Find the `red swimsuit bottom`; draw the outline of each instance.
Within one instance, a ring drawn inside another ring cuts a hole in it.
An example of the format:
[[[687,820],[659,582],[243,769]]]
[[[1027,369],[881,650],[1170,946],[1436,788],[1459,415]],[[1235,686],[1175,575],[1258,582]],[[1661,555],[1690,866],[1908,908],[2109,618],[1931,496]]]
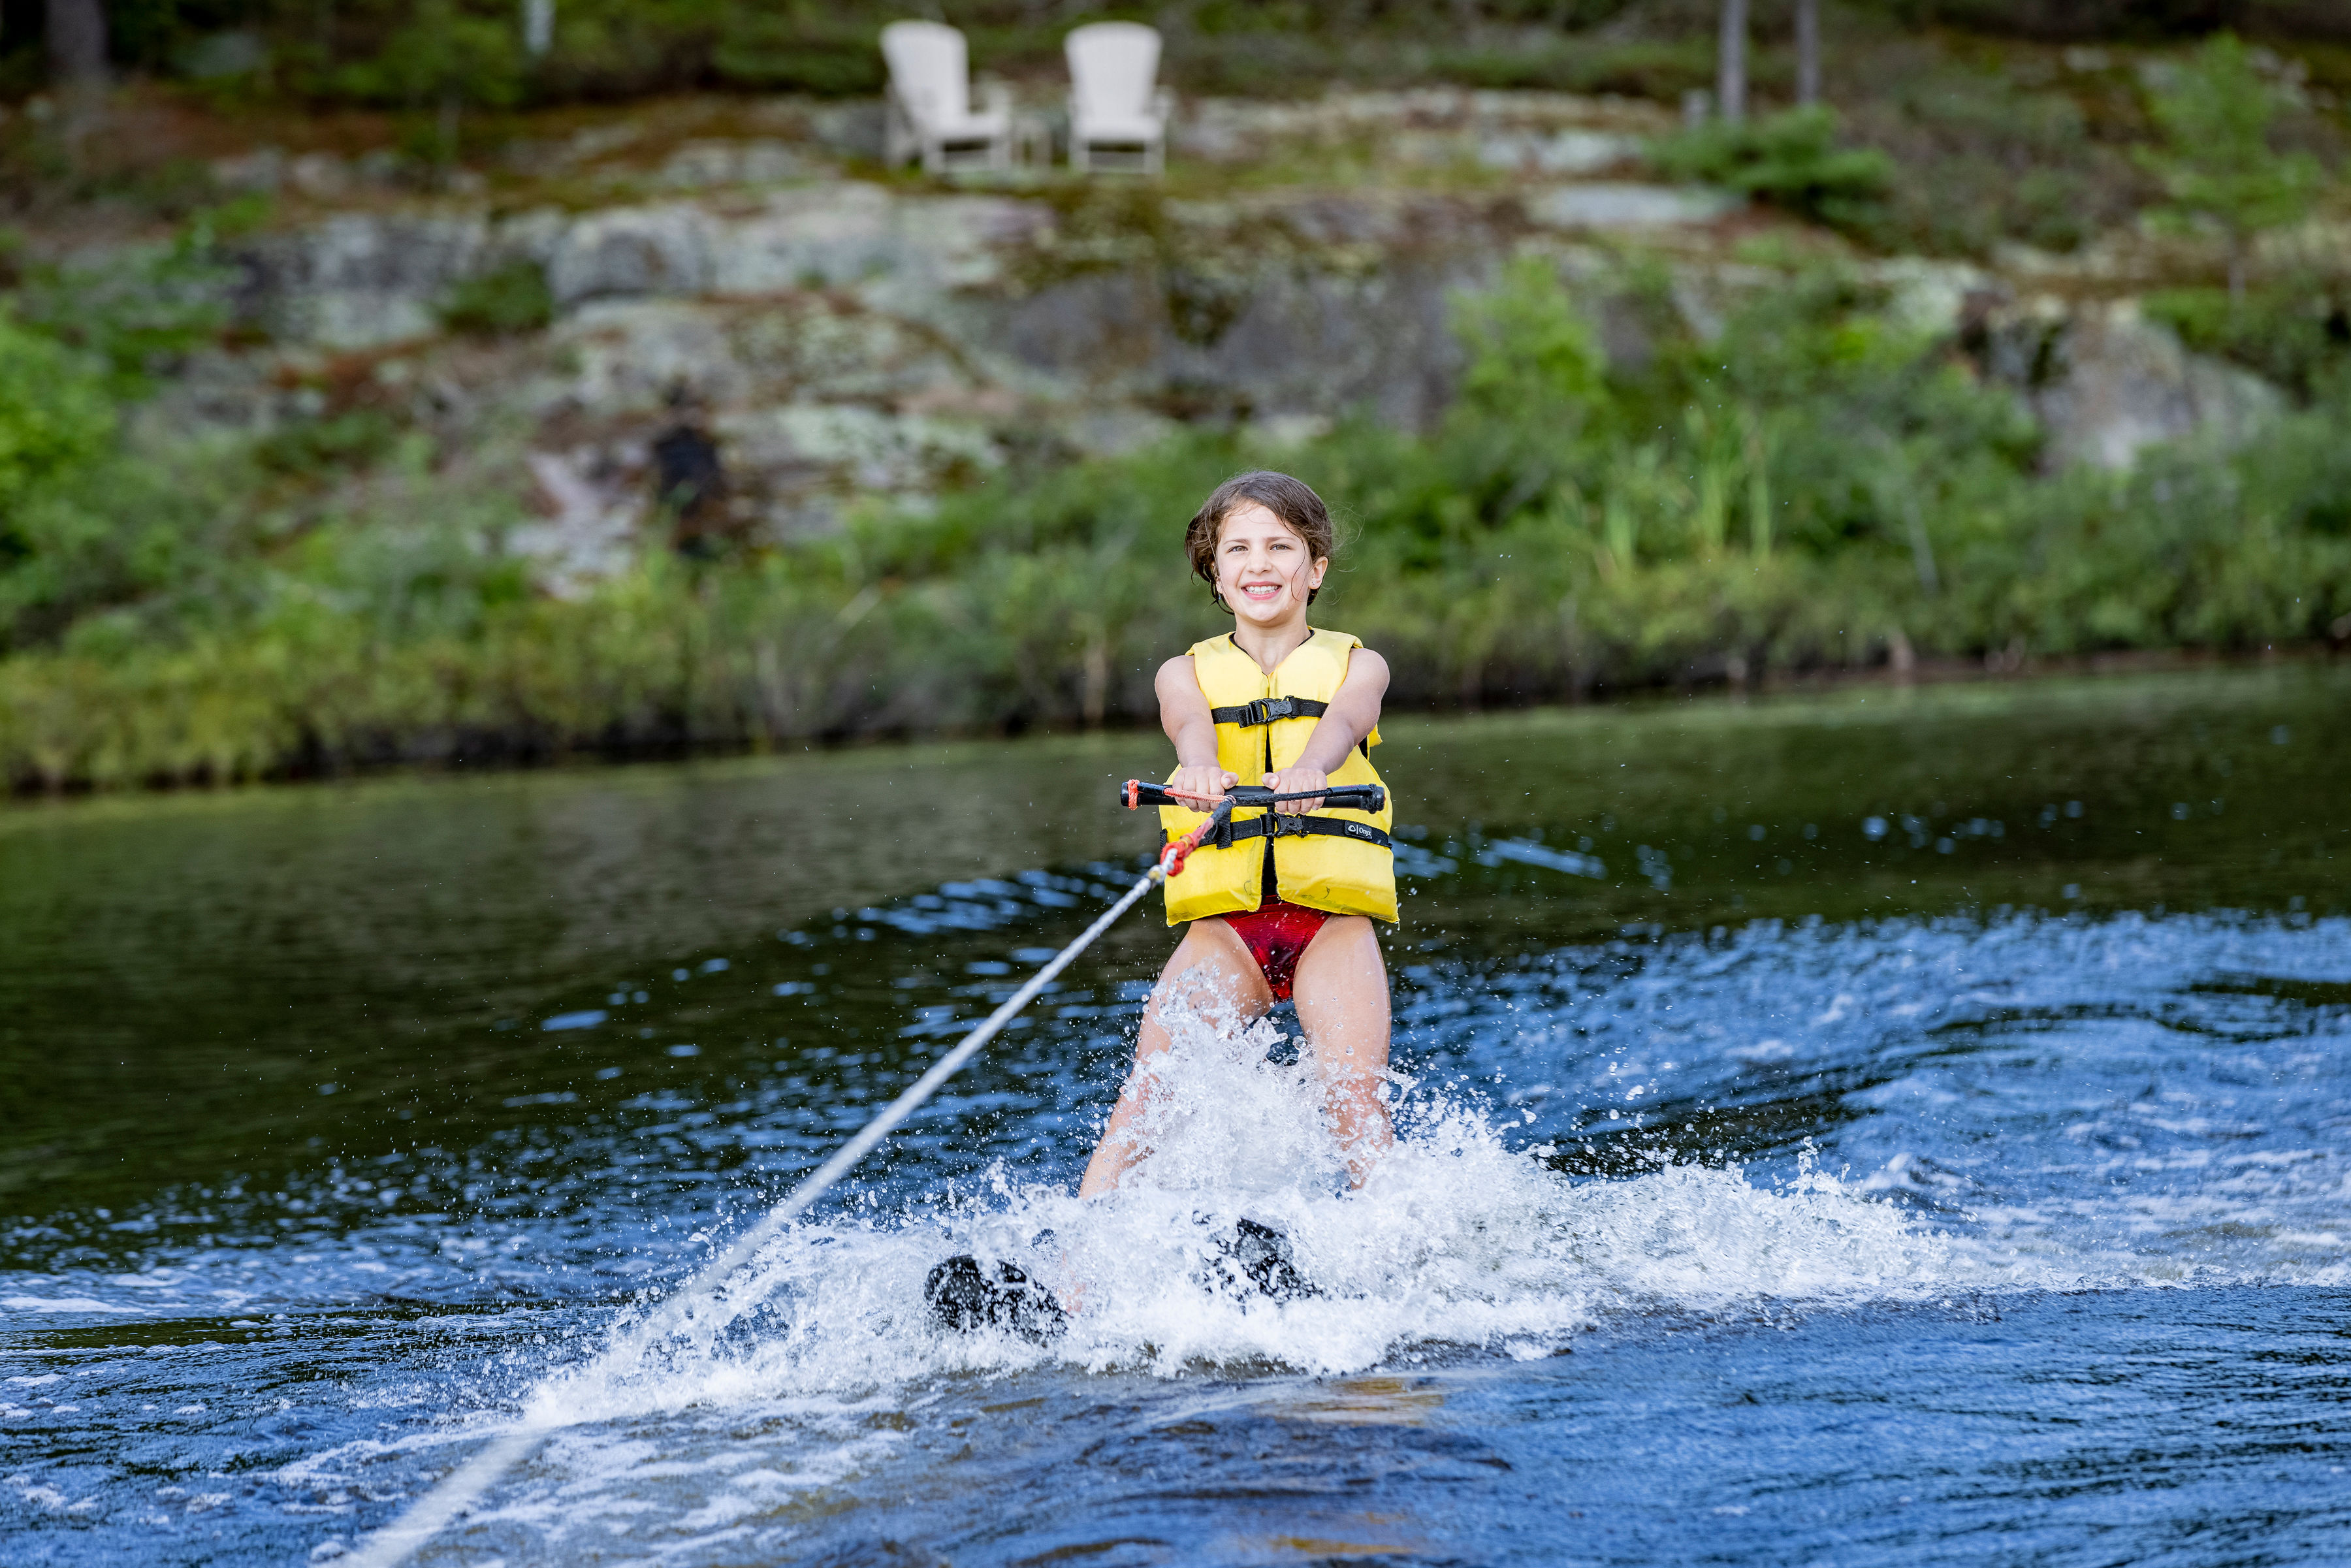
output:
[[[1293,904],[1276,899],[1267,899],[1256,912],[1235,912],[1221,916],[1246,945],[1260,969],[1277,1000],[1290,998],[1297,964],[1306,948],[1330,915],[1325,912]]]

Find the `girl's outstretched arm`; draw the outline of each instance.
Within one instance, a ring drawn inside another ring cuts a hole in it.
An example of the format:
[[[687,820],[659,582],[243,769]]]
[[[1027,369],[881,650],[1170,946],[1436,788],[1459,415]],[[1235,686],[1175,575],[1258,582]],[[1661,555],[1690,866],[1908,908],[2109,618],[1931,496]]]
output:
[[[1383,657],[1370,650],[1359,647],[1352,651],[1347,673],[1293,765],[1264,779],[1280,794],[1319,790],[1327,786],[1329,772],[1342,765],[1347,754],[1369,736],[1376,727],[1390,674]],[[1282,802],[1276,810],[1306,812],[1320,809],[1320,799]]]
[[[1176,748],[1178,766],[1168,787],[1181,793],[1217,799],[1239,779],[1218,762],[1216,727],[1207,699],[1199,685],[1189,654],[1170,658],[1159,669],[1155,680],[1164,730]]]

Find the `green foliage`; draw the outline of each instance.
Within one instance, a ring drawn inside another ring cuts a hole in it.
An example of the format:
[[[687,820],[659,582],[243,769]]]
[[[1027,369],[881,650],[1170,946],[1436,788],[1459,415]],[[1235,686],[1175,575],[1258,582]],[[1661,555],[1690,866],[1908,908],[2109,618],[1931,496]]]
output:
[[[112,444],[116,414],[102,376],[86,357],[48,337],[27,329],[6,314],[0,314],[0,559],[27,552],[19,532],[26,510],[39,506],[61,483],[95,462]]]
[[[1871,240],[1886,248],[1988,257],[2001,241],[2014,240],[2055,252],[2071,251],[2100,231],[2128,220],[2144,195],[2145,179],[2106,136],[2093,136],[2091,110],[2099,94],[2025,82],[1980,58],[1906,62],[1870,92],[1848,96],[1848,135],[1891,155],[1902,172],[1886,194],[1883,219],[1868,230]]]
[[[538,594],[505,543],[522,521],[517,485],[488,463],[436,467],[354,413],[282,434],[256,453],[172,454],[169,467],[115,452],[97,367],[20,327],[0,340],[20,384],[82,387],[80,436],[50,442],[19,489],[45,497],[0,586],[0,774],[22,785],[237,777],[392,758],[703,744],[1147,719],[1156,663],[1220,623],[1180,560],[1179,527],[1197,497],[1239,466],[1278,465],[1315,483],[1346,527],[1317,618],[1362,634],[1389,658],[1397,705],[1527,700],[1779,670],[1867,667],[1897,646],[1953,660],[2073,655],[2116,648],[2252,648],[2328,635],[2351,605],[2351,384],[2321,377],[2312,404],[2233,453],[2191,444],[2149,453],[2132,473],[2040,473],[2037,429],[2015,397],[1979,382],[1946,345],[1900,328],[1876,289],[1834,271],[1792,275],[1732,312],[1717,338],[1669,340],[1640,372],[1605,373],[1576,296],[1546,264],[1519,263],[1458,311],[1468,360],[1462,404],[1424,437],[1352,422],[1303,446],[1270,450],[1241,431],[1196,432],[1121,458],[1002,474],[921,508],[867,508],[834,536],[690,566],[659,550],[574,599]],[[376,466],[295,520],[255,505],[262,476],[342,474],[364,459]]]
[[[2224,288],[2197,287],[2157,291],[2143,301],[2147,315],[2173,328],[2189,347],[2233,361],[2285,387],[2305,402],[2319,395],[2331,382],[2351,370],[2351,279],[2291,278],[2253,286],[2235,298]]]
[[[2280,155],[2271,145],[2271,132],[2280,107],[2278,92],[2257,71],[2247,48],[2233,34],[2216,34],[2152,96],[2147,109],[2165,139],[2162,151],[2142,152],[2142,161],[2163,183],[2171,203],[2158,214],[2178,228],[2217,230],[2228,244],[2230,292],[2243,295],[2247,246],[2256,233],[2294,223],[2307,214],[2324,177],[2314,159],[2304,153]]]
[[[1509,264],[1493,288],[1456,300],[1454,329],[1470,358],[1461,385],[1462,408],[1472,417],[1532,420],[1545,415],[1570,414],[1603,397],[1603,359],[1592,327],[1560,284],[1551,262],[1530,256]]]
[[[531,260],[517,260],[458,283],[440,307],[443,326],[453,331],[488,337],[510,335],[544,329],[553,319],[554,301],[543,267]]]
[[[172,244],[133,251],[93,267],[23,268],[14,293],[0,302],[0,653],[50,639],[79,619],[141,598],[201,591],[209,571],[204,544],[222,517],[204,454],[187,454],[183,471],[171,475],[127,452],[120,443],[121,404],[148,392],[152,375],[219,329],[225,272],[210,260],[213,226],[199,222]]]
[[[340,94],[362,102],[408,108],[434,105],[445,99],[485,106],[504,106],[517,100],[523,87],[523,57],[512,13],[494,16],[476,13],[452,0],[418,0],[410,17],[388,36],[372,56],[342,68],[336,77]]]
[[[886,78],[874,37],[878,29],[805,1],[778,9],[730,8],[720,25],[711,57],[713,68],[723,79],[740,86],[768,91],[798,91],[832,98],[880,94]]]
[[[1713,46],[1710,38],[1626,39],[1545,32],[1479,41],[1447,40],[1427,50],[1425,72],[1439,79],[1483,89],[1608,93],[1672,101],[1686,90],[1711,86],[1713,79]]]
[[[381,411],[361,406],[319,419],[291,423],[264,435],[253,448],[253,456],[263,470],[282,476],[314,479],[368,468],[391,453],[397,436],[397,426]]]
[[[1839,120],[1826,106],[1812,106],[1737,123],[1716,120],[1658,141],[1652,150],[1658,165],[1673,175],[1729,187],[1802,216],[1844,229],[1865,230],[1882,221],[1885,198],[1893,183],[1896,166],[1882,150],[1838,145]]]
[[[124,250],[94,264],[26,268],[16,298],[18,316],[27,325],[101,361],[111,372],[111,390],[119,396],[137,396],[149,389],[151,379],[193,348],[215,337],[228,319],[225,296],[235,275],[215,259],[214,238],[224,221],[215,215],[198,219],[168,244]],[[225,217],[241,220],[243,212],[230,212]]]

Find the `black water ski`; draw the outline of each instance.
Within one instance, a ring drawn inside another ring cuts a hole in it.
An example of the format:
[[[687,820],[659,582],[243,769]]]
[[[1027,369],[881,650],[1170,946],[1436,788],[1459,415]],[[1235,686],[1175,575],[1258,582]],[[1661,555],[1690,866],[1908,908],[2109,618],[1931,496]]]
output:
[[[1052,1294],[1013,1264],[1000,1260],[994,1263],[993,1276],[973,1255],[962,1253],[935,1266],[925,1281],[925,1300],[935,1321],[948,1331],[969,1333],[987,1326],[1004,1330],[1040,1343],[1063,1333],[1067,1326],[1067,1314]]]
[[[1319,1295],[1319,1289],[1297,1269],[1285,1233],[1247,1218],[1237,1220],[1232,1233],[1217,1238],[1217,1271],[1228,1287],[1244,1294],[1248,1285],[1273,1301],[1283,1301]]]
[[[966,1334],[985,1328],[1006,1330],[1040,1343],[1059,1336],[1068,1326],[1068,1314],[1050,1291],[1008,1260],[984,1265],[972,1254],[959,1254],[935,1266],[926,1279],[923,1295],[933,1319],[945,1330]],[[1210,1264],[1211,1282],[1238,1296],[1259,1295],[1280,1302],[1321,1295],[1319,1289],[1297,1269],[1286,1234],[1262,1223],[1243,1218],[1215,1241],[1216,1256]]]

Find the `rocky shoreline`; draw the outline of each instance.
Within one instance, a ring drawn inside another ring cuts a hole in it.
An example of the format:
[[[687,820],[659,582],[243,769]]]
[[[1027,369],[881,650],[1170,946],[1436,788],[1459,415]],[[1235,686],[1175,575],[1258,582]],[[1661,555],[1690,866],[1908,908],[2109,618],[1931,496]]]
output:
[[[1994,265],[1851,256],[1830,237],[1716,190],[1659,183],[1643,168],[1643,138],[1670,128],[1654,105],[1558,94],[1436,90],[1331,95],[1312,104],[1194,103],[1177,121],[1176,157],[1213,171],[1220,191],[1028,175],[995,188],[947,188],[872,169],[872,106],[775,102],[754,115],[763,134],[656,138],[619,121],[508,152],[513,175],[495,190],[420,196],[368,177],[364,163],[252,151],[215,164],[220,180],[281,197],[282,224],[227,244],[235,318],[251,346],[195,355],[144,416],[152,429],[262,431],[364,404],[427,428],[464,431],[544,517],[511,542],[557,593],[621,568],[661,510],[661,441],[686,431],[725,484],[720,529],[755,542],[822,535],[861,501],[915,502],[1025,454],[1116,455],[1191,424],[1246,425],[1278,445],[1362,412],[1405,431],[1426,429],[1450,402],[1462,355],[1447,327],[1451,301],[1516,254],[1549,256],[1582,297],[1614,362],[1647,352],[1642,311],[1661,298],[1686,329],[1706,335],[1736,298],[1777,280],[1758,252],[1834,259],[1891,291],[1898,318],[1950,341],[1988,380],[2013,387],[2045,428],[2051,461],[2122,467],[2145,445],[2208,430],[2240,438],[2283,407],[2281,392],[2243,370],[2191,352],[2137,308],[2136,294],[2166,275],[2163,241],[2118,235],[2064,259],[2015,250]],[[545,325],[484,337],[447,329],[450,299],[481,279],[514,275],[544,290]]]

